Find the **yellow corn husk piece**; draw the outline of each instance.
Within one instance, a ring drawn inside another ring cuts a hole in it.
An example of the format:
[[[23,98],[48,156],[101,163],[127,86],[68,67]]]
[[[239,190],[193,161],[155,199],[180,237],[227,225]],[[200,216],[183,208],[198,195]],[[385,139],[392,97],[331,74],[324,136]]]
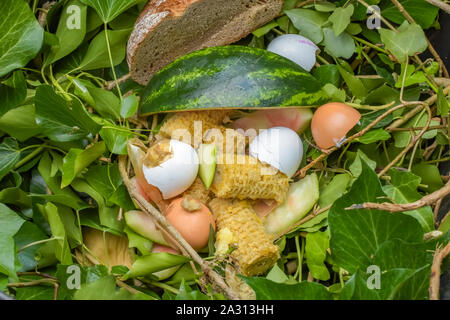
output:
[[[239,154],[240,155],[226,154],[224,160],[217,164],[215,175],[211,188],[212,192],[219,198],[227,198],[250,199],[254,200],[259,199],[274,199],[279,203],[283,203],[286,197],[289,186],[289,180],[287,176],[269,165],[260,162],[251,156]]]
[[[252,276],[264,273],[275,264],[279,257],[279,247],[273,244],[273,239],[265,231],[261,220],[255,213],[249,201],[231,200],[217,198],[212,200],[209,204],[215,218],[218,232],[228,229],[232,234],[232,238],[237,246],[236,250],[232,251],[231,256],[237,261],[242,274],[248,276]],[[220,248],[229,245],[229,236],[225,237],[217,237],[215,247]],[[227,242],[223,245],[221,241]]]
[[[206,204],[212,199],[212,195],[211,191],[206,189],[205,185],[199,177],[197,177],[191,187],[183,193],[183,196],[190,196],[197,200],[198,200],[203,203]]]
[[[196,131],[197,135],[201,134],[201,136],[195,138],[201,141],[204,133],[210,129],[221,127],[223,120],[229,112],[225,110],[212,110],[210,111],[189,111],[179,112],[173,115],[168,119],[164,123],[161,127],[159,133],[167,138],[171,138],[178,139],[183,137],[183,132],[178,130],[182,129],[187,131],[191,135],[190,139],[194,139],[195,126],[200,124],[194,122],[201,122],[201,133]]]

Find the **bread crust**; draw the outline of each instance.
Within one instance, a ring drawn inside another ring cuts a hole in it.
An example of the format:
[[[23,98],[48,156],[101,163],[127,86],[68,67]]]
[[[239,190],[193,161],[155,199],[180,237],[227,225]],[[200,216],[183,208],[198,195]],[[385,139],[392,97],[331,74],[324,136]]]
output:
[[[130,68],[130,73],[132,78],[139,83],[145,84],[138,74],[135,74],[135,70],[134,66],[139,62],[136,59],[140,48],[143,44],[148,36],[163,23],[180,17],[194,4],[203,2],[206,0],[150,0],[138,18],[133,31],[129,39],[127,47],[127,61]],[[223,45],[235,42],[241,39],[253,30],[246,30],[241,33],[238,33],[231,35],[226,43],[220,43],[220,40],[213,33],[211,39],[207,39],[196,50],[217,45]],[[278,5],[280,10],[284,0],[268,0]],[[241,15],[246,13],[242,12]],[[240,15],[237,15],[238,19]]]

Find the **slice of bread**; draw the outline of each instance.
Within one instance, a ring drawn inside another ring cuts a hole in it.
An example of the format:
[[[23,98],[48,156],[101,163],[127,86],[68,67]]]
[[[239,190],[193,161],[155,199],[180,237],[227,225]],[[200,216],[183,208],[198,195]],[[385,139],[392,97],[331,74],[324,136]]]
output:
[[[251,32],[275,18],[280,12],[284,0],[151,0],[137,21],[128,43],[127,54],[127,59],[130,69],[131,76],[136,82],[145,85],[155,73],[177,58],[190,52],[209,47],[229,44],[240,40]]]

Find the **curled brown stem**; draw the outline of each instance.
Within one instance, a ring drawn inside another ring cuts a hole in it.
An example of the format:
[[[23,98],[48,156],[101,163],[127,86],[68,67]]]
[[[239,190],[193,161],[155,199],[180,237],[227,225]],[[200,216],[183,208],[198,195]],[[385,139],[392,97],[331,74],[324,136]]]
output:
[[[201,267],[202,271],[215,289],[222,293],[228,298],[234,300],[239,300],[239,295],[232,290],[225,282],[223,278],[211,268],[209,264],[201,258],[198,254],[186,241],[174,227],[170,225],[165,216],[144,199],[144,198],[138,191],[135,185],[131,181],[127,173],[127,157],[122,155],[119,159],[119,168],[121,175],[130,195],[142,210],[154,218],[161,230],[171,237],[176,245],[180,248],[183,253],[187,254]]]
[[[438,247],[435,252],[431,269],[430,283],[429,290],[429,300],[439,300],[440,277],[441,271],[441,266],[442,262],[450,253],[450,243],[446,243],[448,244],[442,249]]]
[[[450,182],[446,182],[448,183],[442,188],[434,192],[423,197],[417,201],[405,204],[383,203],[373,203],[369,202],[361,204],[356,204],[349,207],[345,210],[364,209],[371,209],[382,210],[390,212],[401,212],[413,210],[426,206],[431,205],[450,194]]]

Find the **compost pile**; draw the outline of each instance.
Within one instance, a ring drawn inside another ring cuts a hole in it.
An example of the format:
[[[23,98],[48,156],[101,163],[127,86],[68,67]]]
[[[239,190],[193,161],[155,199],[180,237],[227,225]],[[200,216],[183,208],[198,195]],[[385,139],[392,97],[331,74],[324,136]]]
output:
[[[449,161],[449,75],[445,65],[423,31],[440,29],[439,20],[450,11],[446,2],[414,0],[301,1],[285,0],[281,15],[235,44],[202,49],[183,55],[156,73],[145,86],[132,80],[125,57],[127,42],[146,1],[130,0],[72,0],[53,2],[4,0],[7,9],[0,13],[3,25],[0,51],[0,291],[16,299],[65,300],[176,300],[264,299],[333,300],[439,299],[440,274],[448,268],[450,217],[438,209],[450,191],[450,177],[438,171],[440,164]]]

